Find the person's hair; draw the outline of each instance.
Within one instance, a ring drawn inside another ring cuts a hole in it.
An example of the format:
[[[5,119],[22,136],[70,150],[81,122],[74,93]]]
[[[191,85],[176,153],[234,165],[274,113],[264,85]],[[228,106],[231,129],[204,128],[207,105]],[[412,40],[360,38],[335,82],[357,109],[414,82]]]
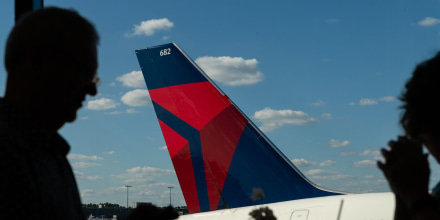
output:
[[[93,25],[87,20],[81,16],[75,11],[67,9],[63,9],[54,7],[47,7],[24,15],[16,24],[9,35],[6,45],[4,60],[6,69],[9,73],[13,70],[22,66],[28,49],[32,49],[38,54],[56,51],[61,54],[65,52],[70,45],[76,41],[87,43],[99,44],[99,36]]]
[[[437,97],[440,93],[440,51],[436,56],[419,64],[415,69],[411,78],[407,81],[404,92],[399,98],[404,104],[399,108],[403,109],[403,113],[400,122],[406,133],[406,134],[415,139],[419,139],[421,134],[439,134],[440,128],[439,106],[437,102]]]

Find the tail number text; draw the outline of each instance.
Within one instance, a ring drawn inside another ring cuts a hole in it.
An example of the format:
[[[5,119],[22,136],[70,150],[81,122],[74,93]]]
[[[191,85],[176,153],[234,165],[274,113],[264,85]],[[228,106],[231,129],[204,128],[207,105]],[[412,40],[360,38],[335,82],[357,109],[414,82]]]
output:
[[[171,48],[167,48],[167,49],[160,50],[160,56],[164,56],[172,54],[171,53]]]

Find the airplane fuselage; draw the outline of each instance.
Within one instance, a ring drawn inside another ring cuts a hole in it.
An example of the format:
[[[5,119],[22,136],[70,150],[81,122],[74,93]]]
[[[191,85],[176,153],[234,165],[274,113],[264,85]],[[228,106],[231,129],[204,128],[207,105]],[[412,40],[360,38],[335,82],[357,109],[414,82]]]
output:
[[[251,206],[238,208],[226,209],[180,216],[179,219],[184,220],[202,220],[206,219],[213,220],[238,220],[251,219],[249,213],[254,210],[266,206],[271,209],[278,220],[392,220],[394,215],[395,201],[393,193],[369,193],[367,194],[352,194],[305,199]]]

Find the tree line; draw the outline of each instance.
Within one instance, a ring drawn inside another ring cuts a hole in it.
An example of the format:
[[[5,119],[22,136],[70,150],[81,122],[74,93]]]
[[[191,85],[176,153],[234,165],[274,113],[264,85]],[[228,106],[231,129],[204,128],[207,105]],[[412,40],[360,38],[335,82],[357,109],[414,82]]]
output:
[[[101,203],[97,204],[91,203],[87,204],[83,204],[83,206],[84,208],[95,209],[99,208],[99,205],[101,205],[101,208],[109,208],[107,209],[114,208],[127,208],[124,206],[122,206],[118,204],[106,202],[107,203]],[[175,209],[187,209],[187,206],[176,206]],[[160,208],[164,208],[166,207],[162,207]]]
[[[100,204],[101,206],[101,208],[127,208],[122,206],[121,206],[118,204],[117,204],[106,202],[107,203],[92,204],[94,203],[84,204],[83,203],[83,207],[86,208],[95,209],[99,208]]]

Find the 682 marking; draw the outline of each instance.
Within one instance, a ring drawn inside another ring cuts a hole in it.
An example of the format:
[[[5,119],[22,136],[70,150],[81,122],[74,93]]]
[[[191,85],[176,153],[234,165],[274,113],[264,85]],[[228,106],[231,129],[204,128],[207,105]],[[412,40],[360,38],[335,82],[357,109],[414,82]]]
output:
[[[171,48],[167,48],[167,49],[160,50],[160,56],[164,56],[172,54],[171,53]]]

